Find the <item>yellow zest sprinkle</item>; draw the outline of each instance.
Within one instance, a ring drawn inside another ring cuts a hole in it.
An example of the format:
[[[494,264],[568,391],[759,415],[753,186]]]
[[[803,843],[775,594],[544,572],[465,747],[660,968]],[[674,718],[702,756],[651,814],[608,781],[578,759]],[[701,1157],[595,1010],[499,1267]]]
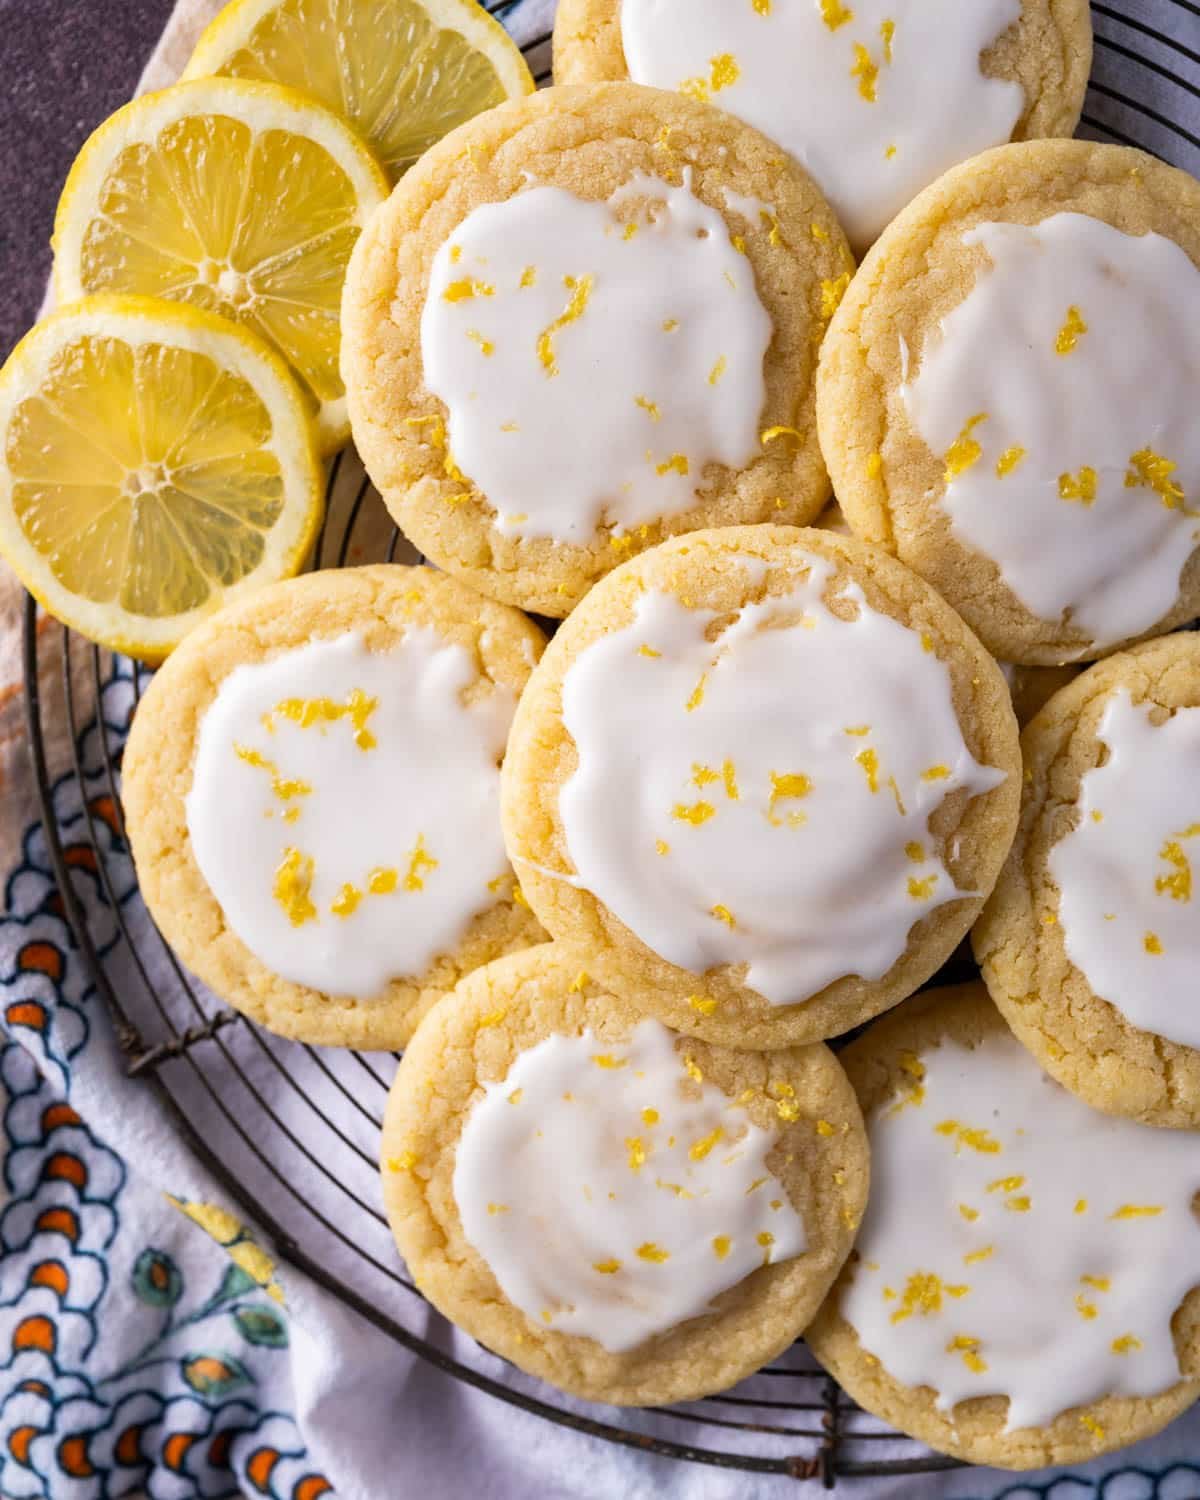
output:
[[[529,265],[524,268],[520,277],[519,286],[523,289],[532,287],[536,284],[537,270],[535,266]]]
[[[961,1216],[969,1222],[975,1222],[979,1217],[979,1211],[965,1204],[959,1204],[958,1209]]]
[[[449,253],[449,257],[451,264],[456,264],[460,261],[462,253],[462,247],[459,245],[451,245]]]
[[[1080,1416],[1080,1422],[1093,1436],[1099,1440],[1103,1440],[1106,1435],[1106,1430],[1102,1425],[1089,1415],[1084,1414]]]
[[[948,779],[951,773],[949,767],[943,764],[938,764],[930,767],[921,773],[921,780],[931,782]]]
[[[879,31],[883,42],[885,62],[890,64],[893,59],[893,43],[895,31],[895,22],[891,19],[885,19],[880,25]]]
[[[721,777],[726,795],[731,800],[740,800],[740,794],[736,778],[736,770],[733,761],[727,758],[723,762],[722,766]]]
[[[764,446],[782,436],[788,436],[793,438],[798,442],[802,441],[802,434],[793,427],[777,425],[765,429],[760,435],[760,442]]]
[[[676,1197],[687,1200],[693,1199],[694,1195],[680,1184],[671,1183],[659,1178],[656,1181],[656,1187],[662,1189],[671,1191]]]
[[[589,982],[589,974],[584,970],[580,970],[568,988],[568,993],[581,993]]]
[[[974,415],[967,421],[944,457],[944,480],[948,484],[972,467],[982,455],[982,448],[972,435],[974,428],[987,419],[987,413],[982,412]]]
[[[1168,894],[1173,900],[1185,902],[1190,901],[1192,890],[1192,874],[1189,860],[1180,843],[1174,840],[1169,840],[1164,845],[1158,857],[1173,867],[1173,874],[1157,877],[1155,881],[1155,891],[1160,894]]]
[[[704,1159],[718,1142],[724,1138],[724,1132],[722,1126],[717,1126],[707,1135],[693,1142],[689,1149],[689,1158],[696,1161]]]
[[[294,847],[288,847],[275,873],[273,888],[274,897],[294,927],[298,927],[309,921],[318,920],[318,913],[311,899],[311,889],[314,873],[314,862],[311,856],[304,855]]]
[[[711,386],[715,386],[719,381],[726,370],[727,366],[727,360],[725,355],[721,355],[717,360],[709,374],[708,378],[708,382]]]
[[[728,908],[722,904],[716,904],[711,909],[711,915],[728,926],[732,930],[736,928],[736,919]]]
[[[725,1235],[720,1235],[713,1238],[712,1243],[713,1252],[718,1260],[724,1260],[728,1255],[732,1245],[732,1241],[730,1237]]]
[[[615,1258],[593,1263],[592,1269],[597,1272],[603,1275],[609,1275],[614,1274],[621,1269],[621,1262]]]
[[[546,1324],[550,1324],[552,1320],[552,1315],[551,1311],[547,1309],[543,1309],[541,1313],[541,1317]]]
[[[509,1212],[510,1209],[508,1205],[491,1202],[487,1203],[487,1211],[489,1215],[493,1216]]]
[[[833,317],[849,285],[851,272],[845,271],[835,278],[824,278],[821,282],[821,317],[827,320]]]
[[[352,884],[346,883],[341,888],[338,895],[331,904],[331,913],[340,917],[348,917],[356,910],[362,899],[362,892]]]
[[[974,1373],[985,1373],[988,1368],[987,1363],[977,1354],[981,1343],[978,1339],[964,1335],[956,1335],[946,1346],[946,1353],[961,1353],[964,1365]]]
[[[670,852],[670,846],[666,841],[659,839],[655,843],[656,852],[661,856],[667,856]]]
[[[1125,1334],[1113,1340],[1110,1347],[1113,1353],[1120,1355],[1143,1348],[1142,1341],[1133,1334]]]
[[[1080,1278],[1082,1283],[1101,1291],[1106,1292],[1111,1289],[1111,1280],[1107,1277],[1096,1277],[1085,1275]]]
[[[1153,956],[1161,956],[1164,950],[1162,943],[1158,935],[1151,931],[1147,931],[1144,936],[1143,941],[1143,946],[1146,953]]]
[[[1004,1203],[1005,1208],[1015,1212],[1028,1212],[1031,1207],[1031,1198],[1027,1195],[1020,1195],[1012,1197],[1006,1199]]]
[[[824,1119],[818,1119],[816,1126],[817,1133],[823,1137],[828,1138],[836,1133],[836,1127],[830,1122]]]
[[[788,1098],[782,1098],[776,1104],[776,1112],[779,1119],[785,1123],[793,1123],[800,1118],[800,1109],[795,1100]]]
[[[631,550],[634,543],[634,539],[632,535],[628,533],[610,535],[609,541],[612,548],[617,551],[621,552]]]
[[[654,422],[658,422],[661,417],[661,411],[657,404],[644,396],[640,395],[634,398],[634,404],[638,407],[646,412]]]
[[[477,1024],[477,1029],[483,1029],[493,1027],[501,1024],[507,1015],[507,1008],[499,1008],[481,1016]]]
[[[947,1119],[934,1126],[935,1133],[956,1139],[956,1154],[965,1146],[982,1154],[997,1154],[1001,1149],[1000,1144],[985,1130],[964,1127],[957,1120]]]
[[[812,789],[812,779],[803,773],[780,773],[770,772],[772,790],[767,812],[768,821],[775,827],[783,826],[785,821],[789,826],[798,827],[808,820],[804,812],[794,811],[788,814],[786,820],[775,817],[775,811],[777,803],[784,800],[800,800],[808,796]]]
[[[878,777],[879,765],[878,754],[874,749],[869,747],[859,752],[855,757],[855,762],[861,766],[866,776],[869,789],[872,794],[876,794],[879,789],[879,781]]]
[[[712,804],[705,801],[699,801],[689,806],[682,804],[676,804],[671,815],[677,820],[690,823],[694,826],[699,826],[715,815],[715,808]]]
[[[1026,1178],[1022,1175],[1014,1175],[995,1180],[987,1186],[987,1192],[1016,1192],[1025,1184]]]
[[[628,1167],[635,1172],[643,1166],[647,1158],[647,1152],[643,1140],[639,1137],[627,1137],[625,1143],[628,1153]]]
[[[283,820],[287,823],[292,824],[299,820],[301,813],[301,808],[297,805],[286,810],[283,815]]]
[[[694,711],[703,701],[706,684],[707,674],[701,676],[696,686],[687,701],[685,707],[688,712]]]
[[[474,279],[461,279],[449,284],[443,294],[443,299],[451,303],[455,303],[480,297],[489,297],[494,295],[494,287],[484,282]]]
[[[481,334],[479,330],[470,329],[466,331],[468,338],[477,344],[484,357],[491,357],[495,351],[495,343]]]
[[[730,237],[733,248],[739,253],[744,255],[747,254],[747,250],[745,238],[740,234],[734,234]],[[710,376],[710,384],[716,384]]]
[[[517,1088],[507,1096],[507,1102],[513,1105],[519,1104],[524,1092],[523,1088]]]
[[[1089,1202],[1085,1199],[1078,1199],[1074,1206],[1074,1213],[1078,1215],[1086,1212]]]
[[[641,644],[638,649],[638,654],[651,659],[657,659],[661,658],[662,653],[647,644]]]
[[[1019,465],[1026,455],[1026,450],[1017,444],[1009,447],[1001,454],[996,463],[995,470],[997,477],[1002,478],[1010,474]]]
[[[397,870],[390,868],[376,868],[369,873],[367,885],[368,891],[373,895],[385,895],[393,893],[397,888],[399,881],[399,875]]]
[[[905,844],[905,854],[910,861],[918,864],[923,862],[926,858],[926,852],[924,846],[919,842],[915,841],[911,841]]]
[[[705,766],[693,762],[693,772],[692,781],[698,787],[702,788],[707,785],[720,780],[719,774],[710,767]]]
[[[1074,1298],[1074,1304],[1081,1317],[1088,1321],[1095,1319],[1099,1311],[1095,1304],[1087,1300],[1081,1292]]]
[[[898,1323],[916,1314],[927,1316],[941,1311],[943,1294],[957,1298],[965,1296],[970,1288],[964,1285],[946,1285],[936,1273],[916,1272],[909,1276],[901,1300],[901,1304],[891,1316],[892,1323]]]
[[[839,27],[853,20],[854,12],[841,4],[839,0],[820,0],[820,6],[822,18],[827,27],[832,31],[836,31]]]
[[[754,1180],[746,1190],[745,1196],[748,1196],[768,1181],[768,1177],[764,1176]]]
[[[1143,448],[1130,456],[1131,469],[1125,474],[1125,488],[1148,487],[1158,493],[1165,507],[1169,509],[1178,509],[1183,506],[1185,498],[1182,487],[1170,477],[1177,470],[1177,465],[1150,448]]]
[[[725,88],[733,86],[740,78],[740,69],[733,55],[725,53],[710,58],[710,86],[713,92],[718,92]]]
[[[584,313],[594,285],[594,278],[590,275],[579,277],[569,276],[563,277],[564,285],[571,294],[566,308],[539,336],[537,343],[538,357],[549,379],[557,375],[558,367],[553,343],[554,337],[562,328],[579,319]]]
[[[398,1157],[388,1158],[388,1170],[394,1173],[409,1172],[418,1164],[418,1157],[410,1150],[406,1150]]]
[[[756,1236],[756,1243],[764,1249],[763,1265],[769,1264],[771,1259],[771,1251],[775,1241],[774,1235],[768,1231],[761,1231]]]
[[[669,333],[677,329],[679,325],[679,319],[671,318],[663,321],[662,325],[662,330]]]
[[[850,77],[858,79],[858,92],[866,102],[876,102],[877,94],[878,67],[874,62],[866,48],[860,43],[854,43],[854,65],[850,71]]]
[[[1098,809],[1093,809],[1091,813],[1092,822],[1099,823],[1103,821],[1103,813]]]
[[[714,999],[695,994],[687,997],[687,1004],[699,1014],[706,1016],[713,1014],[717,1008],[718,1002]]]
[[[907,892],[911,899],[919,901],[930,900],[939,877],[935,873],[918,880],[914,877],[909,877],[907,883]]]
[[[683,1056],[683,1067],[690,1079],[697,1083],[703,1082],[703,1073],[690,1055]]]
[[[1075,476],[1067,472],[1061,473],[1058,480],[1059,496],[1065,501],[1078,501],[1086,507],[1095,501],[1097,489],[1097,475],[1094,468],[1084,465]]]
[[[685,477],[689,472],[689,463],[687,457],[681,453],[674,453],[666,460],[654,467],[657,475],[661,476],[673,471]]]
[[[515,882],[511,893],[514,903],[528,910],[529,906],[528,900],[519,884]]]
[[[636,221],[630,221],[624,227],[622,236],[622,240],[626,242],[630,241],[636,234],[638,230],[638,225]]]
[[[407,891],[414,892],[422,891],[425,885],[424,874],[438,868],[439,861],[431,855],[425,847],[423,835],[418,835],[417,841],[409,857],[409,864],[404,881],[404,886]]]
[[[865,467],[866,477],[871,480],[877,479],[881,475],[883,464],[882,455],[877,451],[871,453],[866,460]]]
[[[641,1117],[645,1125],[652,1126],[658,1123],[660,1117],[658,1111],[650,1107],[642,1108]]]
[[[603,1069],[614,1070],[627,1066],[628,1058],[616,1058],[610,1054],[598,1054],[592,1056],[591,1060],[597,1066]]]
[[[926,1076],[926,1068],[922,1061],[912,1052],[904,1051],[899,1054],[899,1065],[901,1069],[916,1079],[921,1080]]]
[[[311,795],[313,788],[309,783],[300,779],[283,777],[276,765],[253,748],[235,744],[234,748],[237,756],[245,763],[256,769],[266,770],[270,776],[274,795],[282,802],[295,797]]]
[[[653,1263],[662,1263],[668,1260],[670,1254],[653,1242],[647,1241],[637,1248],[636,1254],[641,1259]]]
[[[1055,342],[1055,352],[1062,357],[1075,350],[1080,336],[1088,332],[1088,327],[1077,306],[1072,305],[1068,308],[1065,320],[1057,334]]]
[[[1153,1217],[1163,1213],[1163,1208],[1159,1205],[1146,1205],[1124,1204],[1109,1217],[1113,1220],[1125,1220],[1146,1217]]]
[[[991,1257],[994,1252],[994,1246],[988,1246],[972,1252],[967,1253],[963,1257],[964,1264],[970,1265],[983,1261]]]
[[[751,4],[754,11],[761,16],[766,16],[770,14],[771,8],[771,0],[751,0]]]

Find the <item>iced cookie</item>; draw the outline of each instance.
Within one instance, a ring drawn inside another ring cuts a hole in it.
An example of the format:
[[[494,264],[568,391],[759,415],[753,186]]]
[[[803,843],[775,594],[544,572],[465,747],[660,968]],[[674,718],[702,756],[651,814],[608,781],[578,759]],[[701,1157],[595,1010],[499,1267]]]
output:
[[[1200,1186],[1200,1136],[1156,1130],[1096,1113],[1042,1073],[977,985],[929,992],[877,1024],[841,1054],[867,1120],[872,1158],[872,1196],[848,1267],[806,1336],[816,1356],[861,1406],[908,1434],[967,1461],[1018,1469],[1077,1462],[1150,1436],[1200,1396],[1200,1226],[1191,1203]]]
[[[1096,1108],[1162,1126],[1200,1128],[1200,935],[1192,861],[1200,858],[1200,636],[1188,631],[1106,659],[1053,697],[1024,733],[1025,784],[1017,842],[972,938],[991,993],[1015,1032],[1053,1076]]]
[[[223,999],[279,1034],[311,1042],[376,1049],[401,1047],[426,1009],[471,969],[543,936],[517,888],[504,852],[499,822],[499,767],[516,701],[545,643],[539,630],[522,616],[425,567],[374,566],[319,572],[263,591],[194,630],[154,679],[136,714],[124,760],[124,805],[142,893],[155,920],[183,961]]]
[[[777,1355],[800,1334],[849,1253],[867,1195],[868,1156],[855,1096],[832,1052],[820,1044],[758,1056],[683,1039],[589,978],[581,952],[554,943],[525,951],[478,970],[425,1018],[403,1060],[390,1095],[381,1144],[384,1197],[397,1243],[422,1294],[465,1331],[526,1371],[584,1398],[634,1406],[694,1398],[729,1387]]]
[[[1021,777],[1016,727],[1002,675],[961,621],[919,578],[875,548],[823,531],[764,526],[713,531],[671,541],[609,575],[559,631],[518,707],[503,778],[502,807],[507,847],[532,906],[548,931],[592,950],[591,970],[670,1026],[731,1047],[765,1048],[835,1036],[902,999],[937,969],[967,932],[1001,868],[1017,819]]]
[[[559,84],[623,78],[711,101],[776,140],[809,170],[824,190],[857,250],[864,251],[901,208],[943,171],[1006,140],[1071,135],[1078,121],[1091,62],[1092,40],[1089,7],[1081,0],[983,0],[967,5],[945,0],[909,7],[882,0],[715,0],[560,0],[554,23],[554,69]]]
[[[890,549],[939,589],[998,658],[1044,666],[1094,658],[1139,638],[1164,633],[1200,612],[1200,427],[1193,412],[1200,379],[1200,182],[1141,153],[1082,141],[1043,141],[1002,147],[947,173],[904,211],[875,245],[829,327],[817,381],[821,442],[847,519],[857,535]]]
[[[358,448],[399,526],[435,562],[491,596],[556,617],[566,616],[598,576],[676,531],[773,519],[801,525],[816,516],[830,493],[815,434],[813,386],[817,346],[854,266],[843,236],[813,181],[757,132],[694,101],[623,83],[551,90],[493,110],[452,133],[411,169],[362,238],[348,277],[344,314],[344,367]]]

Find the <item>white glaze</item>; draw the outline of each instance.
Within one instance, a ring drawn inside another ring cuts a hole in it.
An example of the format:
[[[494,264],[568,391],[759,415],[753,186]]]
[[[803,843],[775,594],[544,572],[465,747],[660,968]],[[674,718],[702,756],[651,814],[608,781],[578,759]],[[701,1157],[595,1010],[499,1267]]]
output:
[[[950,480],[942,500],[955,535],[995,561],[1009,587],[1032,613],[1054,623],[1066,619],[1104,646],[1151,628],[1175,603],[1182,568],[1200,537],[1196,516],[1200,486],[1200,425],[1195,422],[1194,392],[1200,383],[1200,272],[1176,243],[1154,234],[1131,237],[1088,215],[1057,214],[1034,226],[985,222],[963,236],[963,245],[981,245],[989,258],[969,293],[925,344],[918,374],[900,393],[916,430],[937,455],[948,455],[968,422],[984,413],[967,438],[981,450],[976,460]],[[1131,468],[1135,455],[1148,450],[1177,466],[1167,482],[1181,486],[1183,501],[1172,506]],[[1078,482],[1084,466],[1095,471],[1095,498],[1089,502],[1060,497],[1060,475]],[[1087,327],[1065,354],[1057,348],[1073,307]],[[1001,477],[996,464],[1009,449],[1026,450],[1017,466]]]
[[[766,1263],[793,1258],[806,1248],[804,1225],[765,1161],[779,1133],[762,1130],[715,1085],[690,1079],[671,1031],[648,1019],[618,1046],[600,1043],[589,1029],[579,1036],[552,1035],[517,1057],[502,1082],[488,1084],[468,1115],[457,1149],[452,1189],[467,1239],[484,1258],[510,1302],[555,1331],[592,1338],[617,1354],[710,1310],[712,1299]]]
[[[563,721],[578,749],[579,767],[560,792],[559,807],[569,856],[579,880],[659,955],[696,974],[721,964],[747,964],[746,982],[774,1005],[802,1002],[842,975],[881,978],[904,951],[911,927],[931,910],[961,896],[928,838],[927,820],[949,792],[964,787],[976,795],[999,784],[1004,775],[978,765],[965,746],[953,707],[948,670],[913,631],[868,607],[856,584],[841,591],[860,608],[851,622],[832,614],[822,597],[833,569],[825,559],[809,555],[810,573],[791,595],[746,607],[714,644],[705,635],[715,616],[657,591],[641,595],[634,622],[585,649],[565,674]],[[774,777],[808,777],[812,787],[773,797]],[[731,796],[723,775],[729,761],[738,796]],[[921,855],[911,858],[905,845],[920,842]]]
[[[1013,1037],[997,1032],[973,1050],[948,1041],[907,1062],[913,1074],[926,1071],[911,1102],[914,1078],[869,1120],[873,1189],[856,1248],[859,1259],[840,1310],[887,1372],[907,1386],[932,1386],[944,1411],[967,1397],[999,1394],[1009,1397],[1008,1430],[1044,1425],[1066,1409],[1111,1395],[1150,1396],[1181,1378],[1169,1323],[1183,1297],[1200,1279],[1200,1229],[1189,1205],[1200,1184],[1200,1138],[1194,1132],[1157,1130],[1094,1111],[1049,1079]],[[1116,1353],[1112,1344],[1130,1337],[1141,1342]]]
[[[231,928],[266,967],[292,982],[331,994],[369,998],[379,995],[390,979],[423,976],[435,958],[457,946],[472,919],[498,899],[495,887],[508,871],[498,819],[498,766],[515,706],[513,694],[497,686],[467,705],[461,695],[480,679],[469,653],[425,627],[409,627],[399,644],[385,652],[369,652],[357,632],[284,652],[264,662],[239,666],[224,679],[200,726],[192,785],[185,804],[193,856]],[[342,709],[356,692],[377,705],[358,720],[316,716],[307,727],[278,707],[292,700],[327,700]],[[347,884],[362,897],[346,915],[333,912]],[[376,884],[395,889],[369,892],[371,871],[394,871]],[[305,858],[314,862],[306,899],[302,889]],[[292,869],[293,879],[277,894],[280,867]]]
[[[587,544],[603,523],[621,531],[692,508],[708,463],[742,467],[760,452],[760,420],[765,397],[763,359],[772,335],[772,321],[759,300],[750,263],[733,246],[725,219],[691,192],[689,168],[680,187],[636,175],[605,203],[586,201],[556,187],[539,186],[472,211],[436,255],[420,328],[425,382],[449,409],[449,446],[455,463],[483,491],[505,533]]]
[[[625,56],[632,80],[704,97],[765,132],[807,167],[825,192],[856,249],[865,249],[906,202],[951,165],[1009,139],[1023,106],[1021,85],[983,76],[979,55],[1020,16],[1019,0],[856,0],[680,0],[621,0],[621,28]],[[860,47],[876,72],[873,82],[856,71]],[[881,28],[888,22],[894,27],[889,48]]]
[[[1068,957],[1083,974],[1094,993],[1112,1004],[1135,1026],[1191,1047],[1200,1047],[1200,1000],[1195,982],[1200,955],[1200,881],[1193,890],[1193,866],[1200,867],[1200,708],[1182,708],[1156,728],[1150,718],[1153,704],[1134,705],[1127,688],[1120,688],[1108,700],[1097,733],[1109,752],[1107,762],[1083,775],[1078,801],[1079,823],[1049,853],[1048,870],[1059,890],[1058,916]]]

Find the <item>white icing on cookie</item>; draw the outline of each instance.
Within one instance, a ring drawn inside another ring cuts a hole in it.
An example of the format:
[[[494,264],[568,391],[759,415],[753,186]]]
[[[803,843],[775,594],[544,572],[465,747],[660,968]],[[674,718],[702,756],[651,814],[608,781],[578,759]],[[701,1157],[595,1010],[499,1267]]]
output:
[[[1200,384],[1200,272],[1176,243],[1155,234],[1131,237],[1088,215],[1062,212],[1035,225],[985,222],[963,235],[964,246],[981,245],[989,257],[970,292],[926,342],[917,377],[900,392],[915,428],[935,454],[944,455],[947,486],[942,500],[955,535],[996,562],[1007,585],[1033,614],[1056,623],[1065,619],[1104,646],[1152,628],[1176,603],[1181,570],[1200,539],[1200,425],[1195,421],[1194,392]]]
[[[845,583],[838,597],[858,606],[851,621],[832,613],[823,597],[834,567],[820,556],[804,555],[811,572],[792,594],[746,607],[711,640],[714,615],[658,591],[641,595],[633,622],[590,645],[569,668],[563,686],[563,721],[578,750],[578,768],[560,792],[559,807],[567,849],[579,881],[661,957],[696,974],[722,964],[747,964],[746,983],[773,1004],[798,1004],[847,973],[879,980],[904,951],[913,925],[932,910],[961,896],[928,834],[928,819],[950,793],[962,788],[979,795],[1005,779],[972,759],[955,716],[948,670],[917,633],[869,607],[857,585]]]
[[[1009,139],[1022,109],[1021,85],[983,76],[979,55],[1020,16],[1020,0],[975,0],[967,6],[951,0],[837,0],[621,0],[621,29],[625,57],[632,80],[705,98],[765,132],[808,168],[831,202],[852,243],[864,250],[901,208],[927,184],[957,162]]]
[[[1107,762],[1083,775],[1078,801],[1079,823],[1051,849],[1047,868],[1059,891],[1058,915],[1067,954],[1096,995],[1114,1005],[1132,1025],[1190,1047],[1200,1047],[1200,1001],[1196,980],[1200,956],[1200,880],[1193,884],[1193,866],[1200,875],[1200,708],[1181,708],[1156,728],[1151,719],[1153,703],[1133,704],[1128,688],[1121,687],[1109,698],[1096,735],[1109,751]]]
[[[590,1337],[611,1353],[623,1352],[711,1309],[711,1300],[765,1264],[793,1258],[806,1248],[804,1226],[766,1160],[779,1135],[762,1129],[720,1089],[689,1072],[670,1030],[648,1019],[621,1045],[602,1044],[589,1029],[579,1036],[552,1035],[517,1057],[502,1082],[488,1084],[468,1116],[457,1148],[453,1190],[466,1238],[484,1258],[510,1303],[559,1332]]]
[[[973,1050],[949,1041],[908,1060],[906,1086],[869,1121],[873,1188],[856,1249],[859,1260],[840,1307],[866,1349],[903,1385],[932,1387],[942,1411],[971,1396],[1009,1396],[1008,1430],[1042,1426],[1067,1409],[1111,1395],[1151,1396],[1181,1379],[1169,1322],[1186,1293],[1200,1281],[1200,1228],[1190,1208],[1200,1186],[1200,1137],[1195,1132],[1158,1130],[1094,1111],[1044,1075],[1030,1055],[1008,1034],[994,1033]]]
[[[724,217],[692,193],[689,168],[680,187],[637,174],[606,202],[585,201],[559,188],[542,186],[473,210],[436,253],[421,324],[425,385],[448,406],[450,460],[477,485],[497,512],[496,526],[511,534],[587,544],[602,524],[625,530],[693,507],[708,463],[742,468],[760,452],[760,420],[765,398],[763,360],[772,335],[772,321],[759,300],[750,262],[734,248]]]
[[[476,665],[463,646],[446,643],[428,627],[409,627],[399,644],[385,652],[369,652],[357,632],[290,650],[261,663],[240,665],[224,679],[201,724],[186,813],[193,854],[230,927],[264,965],[287,980],[330,994],[377,997],[391,979],[423,976],[437,956],[455,949],[473,918],[510,890],[499,820],[499,765],[516,701],[508,690],[494,686],[467,705],[462,693],[480,680]]]

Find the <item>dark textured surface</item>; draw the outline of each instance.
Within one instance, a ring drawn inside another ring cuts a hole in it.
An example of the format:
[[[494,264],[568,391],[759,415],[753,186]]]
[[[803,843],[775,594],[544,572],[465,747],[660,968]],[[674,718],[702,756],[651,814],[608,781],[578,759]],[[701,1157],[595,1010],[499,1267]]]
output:
[[[172,0],[0,0],[0,53],[3,59],[0,113],[0,357],[4,357],[37,314],[49,268],[49,240],[59,189],[77,150],[97,124],[129,97],[172,8]]]

